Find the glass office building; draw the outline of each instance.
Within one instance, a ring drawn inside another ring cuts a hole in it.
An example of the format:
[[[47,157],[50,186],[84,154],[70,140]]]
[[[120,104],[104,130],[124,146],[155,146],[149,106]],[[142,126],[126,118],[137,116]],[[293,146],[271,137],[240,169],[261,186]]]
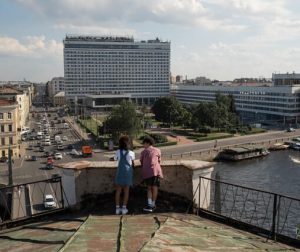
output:
[[[189,85],[182,84],[176,85],[172,85],[170,93],[183,103],[188,104],[196,104],[202,101],[214,101],[217,93],[228,95],[232,95],[235,99],[236,110],[237,110],[244,121],[259,122],[288,122],[297,123],[300,118],[300,85],[295,84],[291,85],[287,85],[285,80],[281,82],[285,85],[280,85],[280,78],[283,78],[287,79],[287,76],[281,76],[273,75],[273,81],[276,80],[276,86],[274,85],[270,87],[264,86],[218,86],[210,85],[212,86]],[[297,82],[299,80],[293,80]]]

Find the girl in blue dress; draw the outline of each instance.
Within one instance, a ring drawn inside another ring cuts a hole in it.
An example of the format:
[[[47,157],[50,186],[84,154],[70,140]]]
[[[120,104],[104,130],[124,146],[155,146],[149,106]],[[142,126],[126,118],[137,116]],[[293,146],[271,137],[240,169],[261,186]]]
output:
[[[116,152],[114,159],[118,162],[118,166],[116,175],[115,179],[116,187],[115,199],[116,209],[116,215],[122,214],[124,215],[128,213],[127,205],[129,196],[129,188],[133,183],[133,170],[135,155],[134,151],[129,150],[130,144],[130,140],[128,136],[122,136],[119,140],[119,148]],[[120,208],[120,197],[122,190],[124,195],[123,200],[123,204]]]

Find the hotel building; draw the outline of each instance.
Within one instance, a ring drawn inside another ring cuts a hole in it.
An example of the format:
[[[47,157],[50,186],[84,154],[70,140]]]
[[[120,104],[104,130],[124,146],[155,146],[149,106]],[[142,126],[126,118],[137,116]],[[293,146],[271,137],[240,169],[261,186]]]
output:
[[[164,42],[158,39],[143,41],[136,41],[132,38],[126,37],[106,37],[84,36],[67,36],[64,40],[64,65],[65,95],[68,100],[82,100],[86,97],[89,101],[86,103],[95,108],[101,108],[113,102],[115,97],[117,102],[123,97],[125,99],[129,98],[139,104],[152,104],[157,98],[169,95],[170,57],[170,42]]]

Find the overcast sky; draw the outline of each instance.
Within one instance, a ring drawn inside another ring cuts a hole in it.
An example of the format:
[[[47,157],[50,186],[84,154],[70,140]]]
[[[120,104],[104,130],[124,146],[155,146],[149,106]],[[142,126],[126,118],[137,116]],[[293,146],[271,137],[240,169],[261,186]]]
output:
[[[152,39],[158,37],[162,39],[171,41],[171,74],[187,75],[189,79],[198,76],[206,76],[213,79],[228,80],[240,77],[271,77],[272,72],[300,72],[300,1],[292,0],[0,0],[0,80],[17,80],[46,81],[55,76],[63,76],[63,51],[62,40],[66,34],[121,35],[133,35],[135,39]]]

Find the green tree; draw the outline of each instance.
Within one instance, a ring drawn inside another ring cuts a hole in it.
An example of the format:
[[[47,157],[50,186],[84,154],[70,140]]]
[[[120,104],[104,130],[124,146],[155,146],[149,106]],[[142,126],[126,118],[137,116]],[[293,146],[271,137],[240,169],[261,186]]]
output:
[[[113,137],[114,140],[117,140],[121,134],[126,134],[133,138],[140,132],[141,128],[141,120],[139,115],[137,112],[136,106],[130,101],[125,100],[121,102],[119,106],[114,107],[110,114],[104,123],[104,127],[105,127],[107,133],[110,133]]]
[[[188,109],[179,102],[176,98],[172,97],[162,97],[164,98],[159,98],[154,104],[152,108],[152,111],[155,115],[155,119],[169,125],[173,124],[178,125],[187,125],[190,123],[191,119],[191,115]]]

